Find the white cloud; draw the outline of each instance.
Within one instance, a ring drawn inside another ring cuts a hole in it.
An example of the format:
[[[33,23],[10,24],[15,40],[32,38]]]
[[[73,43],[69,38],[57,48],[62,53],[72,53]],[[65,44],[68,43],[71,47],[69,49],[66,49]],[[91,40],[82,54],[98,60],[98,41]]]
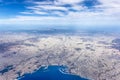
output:
[[[39,8],[41,8],[45,10],[68,10],[64,7],[57,6],[51,5],[45,5],[47,6],[41,5],[43,6],[39,5],[38,6],[34,6],[34,7]]]
[[[57,0],[57,3],[60,4],[75,4],[80,2],[84,0]]]
[[[99,0],[102,4],[96,7],[98,7],[99,10],[99,8],[103,10],[103,14],[108,15],[115,16],[119,16],[120,18],[120,1],[118,0]]]
[[[42,9],[44,11],[48,11],[52,10],[52,11],[56,10],[60,11],[58,10],[67,11],[68,11],[68,8],[67,8],[61,5],[68,5],[68,4],[72,6],[73,6],[72,9],[79,10],[82,8],[80,5],[78,6],[75,4],[80,2],[84,0],[55,0],[54,2],[50,1],[37,2],[39,1],[34,2],[34,1],[30,3],[34,4],[34,6],[27,6],[26,8],[34,12],[35,11],[39,12],[38,11],[42,12]]]
[[[31,9],[29,10],[33,11],[33,14],[43,13],[47,14],[44,12],[47,11],[54,10],[52,11],[57,10],[61,10],[65,11],[69,13],[70,12],[69,9],[75,10],[78,11],[84,11],[82,12],[86,11],[90,11],[88,10],[84,7],[81,5],[75,4],[78,3],[79,3],[83,1],[84,0],[57,0],[55,1],[54,2],[54,3],[50,1],[38,2],[39,1],[35,2],[31,2],[36,5],[34,6],[28,6],[27,9]],[[98,11],[102,11],[98,13],[102,13],[104,15],[118,15],[119,17],[120,11],[120,1],[118,0],[98,0],[101,4],[102,5],[98,5],[94,6],[97,7],[92,10],[95,11],[93,10]],[[67,8],[60,5],[65,5],[66,4],[70,4],[72,7]],[[27,14],[27,12],[24,13]],[[42,11],[43,10],[45,11]]]
[[[16,18],[12,18],[7,20],[2,21],[5,22],[8,24],[14,23],[17,24],[22,24],[20,25],[24,24],[25,26],[25,24],[29,25],[27,24],[31,25],[33,24],[48,25],[68,25],[73,26],[71,25],[76,26],[115,26],[120,25],[119,20],[120,22],[120,18],[118,17],[113,16],[103,15],[103,13],[95,12],[97,13],[91,12],[80,12],[82,13],[77,12],[77,13],[72,12],[68,15],[63,17],[51,17],[53,16],[46,17],[42,17],[36,16],[38,17],[33,16],[35,17],[27,16],[17,16]]]
[[[54,10],[61,10],[65,11],[69,13],[68,15],[64,15],[64,14],[58,11],[52,12],[53,14],[57,14],[63,17],[48,16],[44,17],[38,16],[37,17],[33,16],[34,17],[30,16],[23,16],[19,15],[14,18],[9,19],[5,20],[0,20],[4,23],[5,22],[11,24],[11,23],[15,24],[13,23],[28,24],[45,24],[43,25],[51,24],[68,25],[80,25],[78,26],[82,25],[86,26],[105,25],[120,25],[120,1],[118,0],[99,0],[100,3],[101,1],[101,5],[96,5],[94,9],[93,7],[93,11],[91,11],[80,5],[75,4],[78,3],[84,0],[59,0],[53,4],[53,2],[32,2],[36,5],[32,6],[28,6],[30,7],[27,6],[27,7],[28,11],[22,12],[20,13],[25,14],[37,14],[41,15],[45,14],[49,14],[49,13],[45,11]],[[69,8],[67,8],[60,5],[63,4],[70,4],[74,7],[70,7],[75,10],[77,11],[75,12],[69,11]],[[30,9],[30,13],[29,11]],[[49,5],[50,4],[52,5]]]

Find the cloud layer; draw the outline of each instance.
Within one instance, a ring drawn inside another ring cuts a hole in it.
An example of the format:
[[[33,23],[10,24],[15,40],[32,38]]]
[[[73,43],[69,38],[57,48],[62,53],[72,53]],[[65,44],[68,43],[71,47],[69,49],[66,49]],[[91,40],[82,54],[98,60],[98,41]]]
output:
[[[52,24],[55,23],[67,24],[71,24],[71,21],[73,24],[82,25],[92,25],[107,24],[112,23],[109,25],[113,25],[115,24],[119,25],[120,17],[120,1],[118,0],[13,0],[10,2],[25,4],[25,9],[19,12],[19,14],[14,16],[14,17],[8,19],[4,19],[9,22],[13,22],[16,21],[16,23],[21,21],[22,23],[24,20],[24,24],[26,22],[35,21],[41,24],[45,24],[47,22]],[[0,0],[0,3],[5,3],[5,0]],[[3,21],[5,20],[0,20]]]
[[[91,11],[97,11],[96,6],[100,5],[102,3],[97,0],[39,0],[41,1],[36,0],[34,1],[30,1],[28,2],[34,5],[30,6],[27,6],[26,8],[27,10],[23,12],[20,13],[32,15],[32,14],[36,15],[34,14],[41,16],[62,16],[67,15],[71,12],[76,12]]]

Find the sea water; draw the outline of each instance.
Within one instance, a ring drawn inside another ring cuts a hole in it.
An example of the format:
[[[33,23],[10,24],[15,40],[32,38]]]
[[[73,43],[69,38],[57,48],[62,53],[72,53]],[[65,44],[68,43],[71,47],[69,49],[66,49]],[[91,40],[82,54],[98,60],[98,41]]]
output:
[[[45,66],[47,67],[42,67],[36,71],[32,73],[26,74],[21,77],[18,78],[18,80],[87,80],[89,79],[82,78],[79,76],[71,74],[68,72],[67,67],[63,66]]]

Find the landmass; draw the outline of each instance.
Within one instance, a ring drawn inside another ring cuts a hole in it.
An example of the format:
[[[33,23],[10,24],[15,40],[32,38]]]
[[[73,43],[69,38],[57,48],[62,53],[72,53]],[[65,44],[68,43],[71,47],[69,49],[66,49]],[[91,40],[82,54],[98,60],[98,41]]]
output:
[[[17,78],[18,77],[23,75],[27,73],[31,73],[39,68],[43,66],[54,65],[64,65],[68,67],[70,73],[73,74],[78,75],[84,78],[86,78],[92,80],[120,80],[120,48],[119,44],[120,44],[119,34],[116,34],[112,33],[108,35],[109,34],[101,33],[95,33],[90,35],[86,32],[82,32],[77,34],[46,34],[40,33],[36,34],[32,33],[22,32],[16,33],[18,32],[1,32],[0,35],[0,80],[16,80]]]

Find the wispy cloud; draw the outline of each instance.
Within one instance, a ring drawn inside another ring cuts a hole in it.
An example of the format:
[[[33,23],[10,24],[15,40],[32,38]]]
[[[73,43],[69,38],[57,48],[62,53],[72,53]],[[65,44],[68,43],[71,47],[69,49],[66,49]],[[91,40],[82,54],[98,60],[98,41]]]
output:
[[[50,15],[54,16],[53,15],[56,14],[55,17],[56,15],[60,16],[63,15],[61,16],[65,15],[65,16],[72,12],[77,12],[81,14],[81,12],[98,12],[104,15],[105,13],[105,15],[116,14],[120,13],[120,1],[116,0],[47,0],[35,1],[31,0],[31,2],[30,3],[34,5],[30,6],[26,6],[26,8],[27,10],[20,13],[25,14],[23,13],[30,15],[28,14],[40,15],[40,16],[44,14],[46,15],[46,14],[50,16]]]
[[[20,14],[13,18],[12,18],[8,20],[12,22],[16,21],[20,22],[25,21],[23,22],[35,21],[35,23],[45,24],[50,23],[66,24],[89,25],[110,24],[108,25],[120,24],[119,22],[120,20],[120,1],[118,0],[38,0],[27,0],[23,2],[26,4],[30,3],[28,4],[31,4],[26,6],[26,10],[19,12]]]
[[[25,7],[32,13],[35,14],[35,12],[48,12],[46,13],[50,14],[54,13],[52,14],[57,13],[58,13],[58,17],[59,16],[62,14],[68,15],[66,14],[70,12],[75,12],[84,10],[86,8],[84,7],[89,5],[85,5],[84,6],[82,5],[86,3],[87,4],[87,2],[85,2],[82,0],[51,0],[53,1],[49,0],[45,0],[47,1],[32,1],[30,2],[34,5],[33,6],[29,6]],[[93,6],[92,4],[91,6]]]

